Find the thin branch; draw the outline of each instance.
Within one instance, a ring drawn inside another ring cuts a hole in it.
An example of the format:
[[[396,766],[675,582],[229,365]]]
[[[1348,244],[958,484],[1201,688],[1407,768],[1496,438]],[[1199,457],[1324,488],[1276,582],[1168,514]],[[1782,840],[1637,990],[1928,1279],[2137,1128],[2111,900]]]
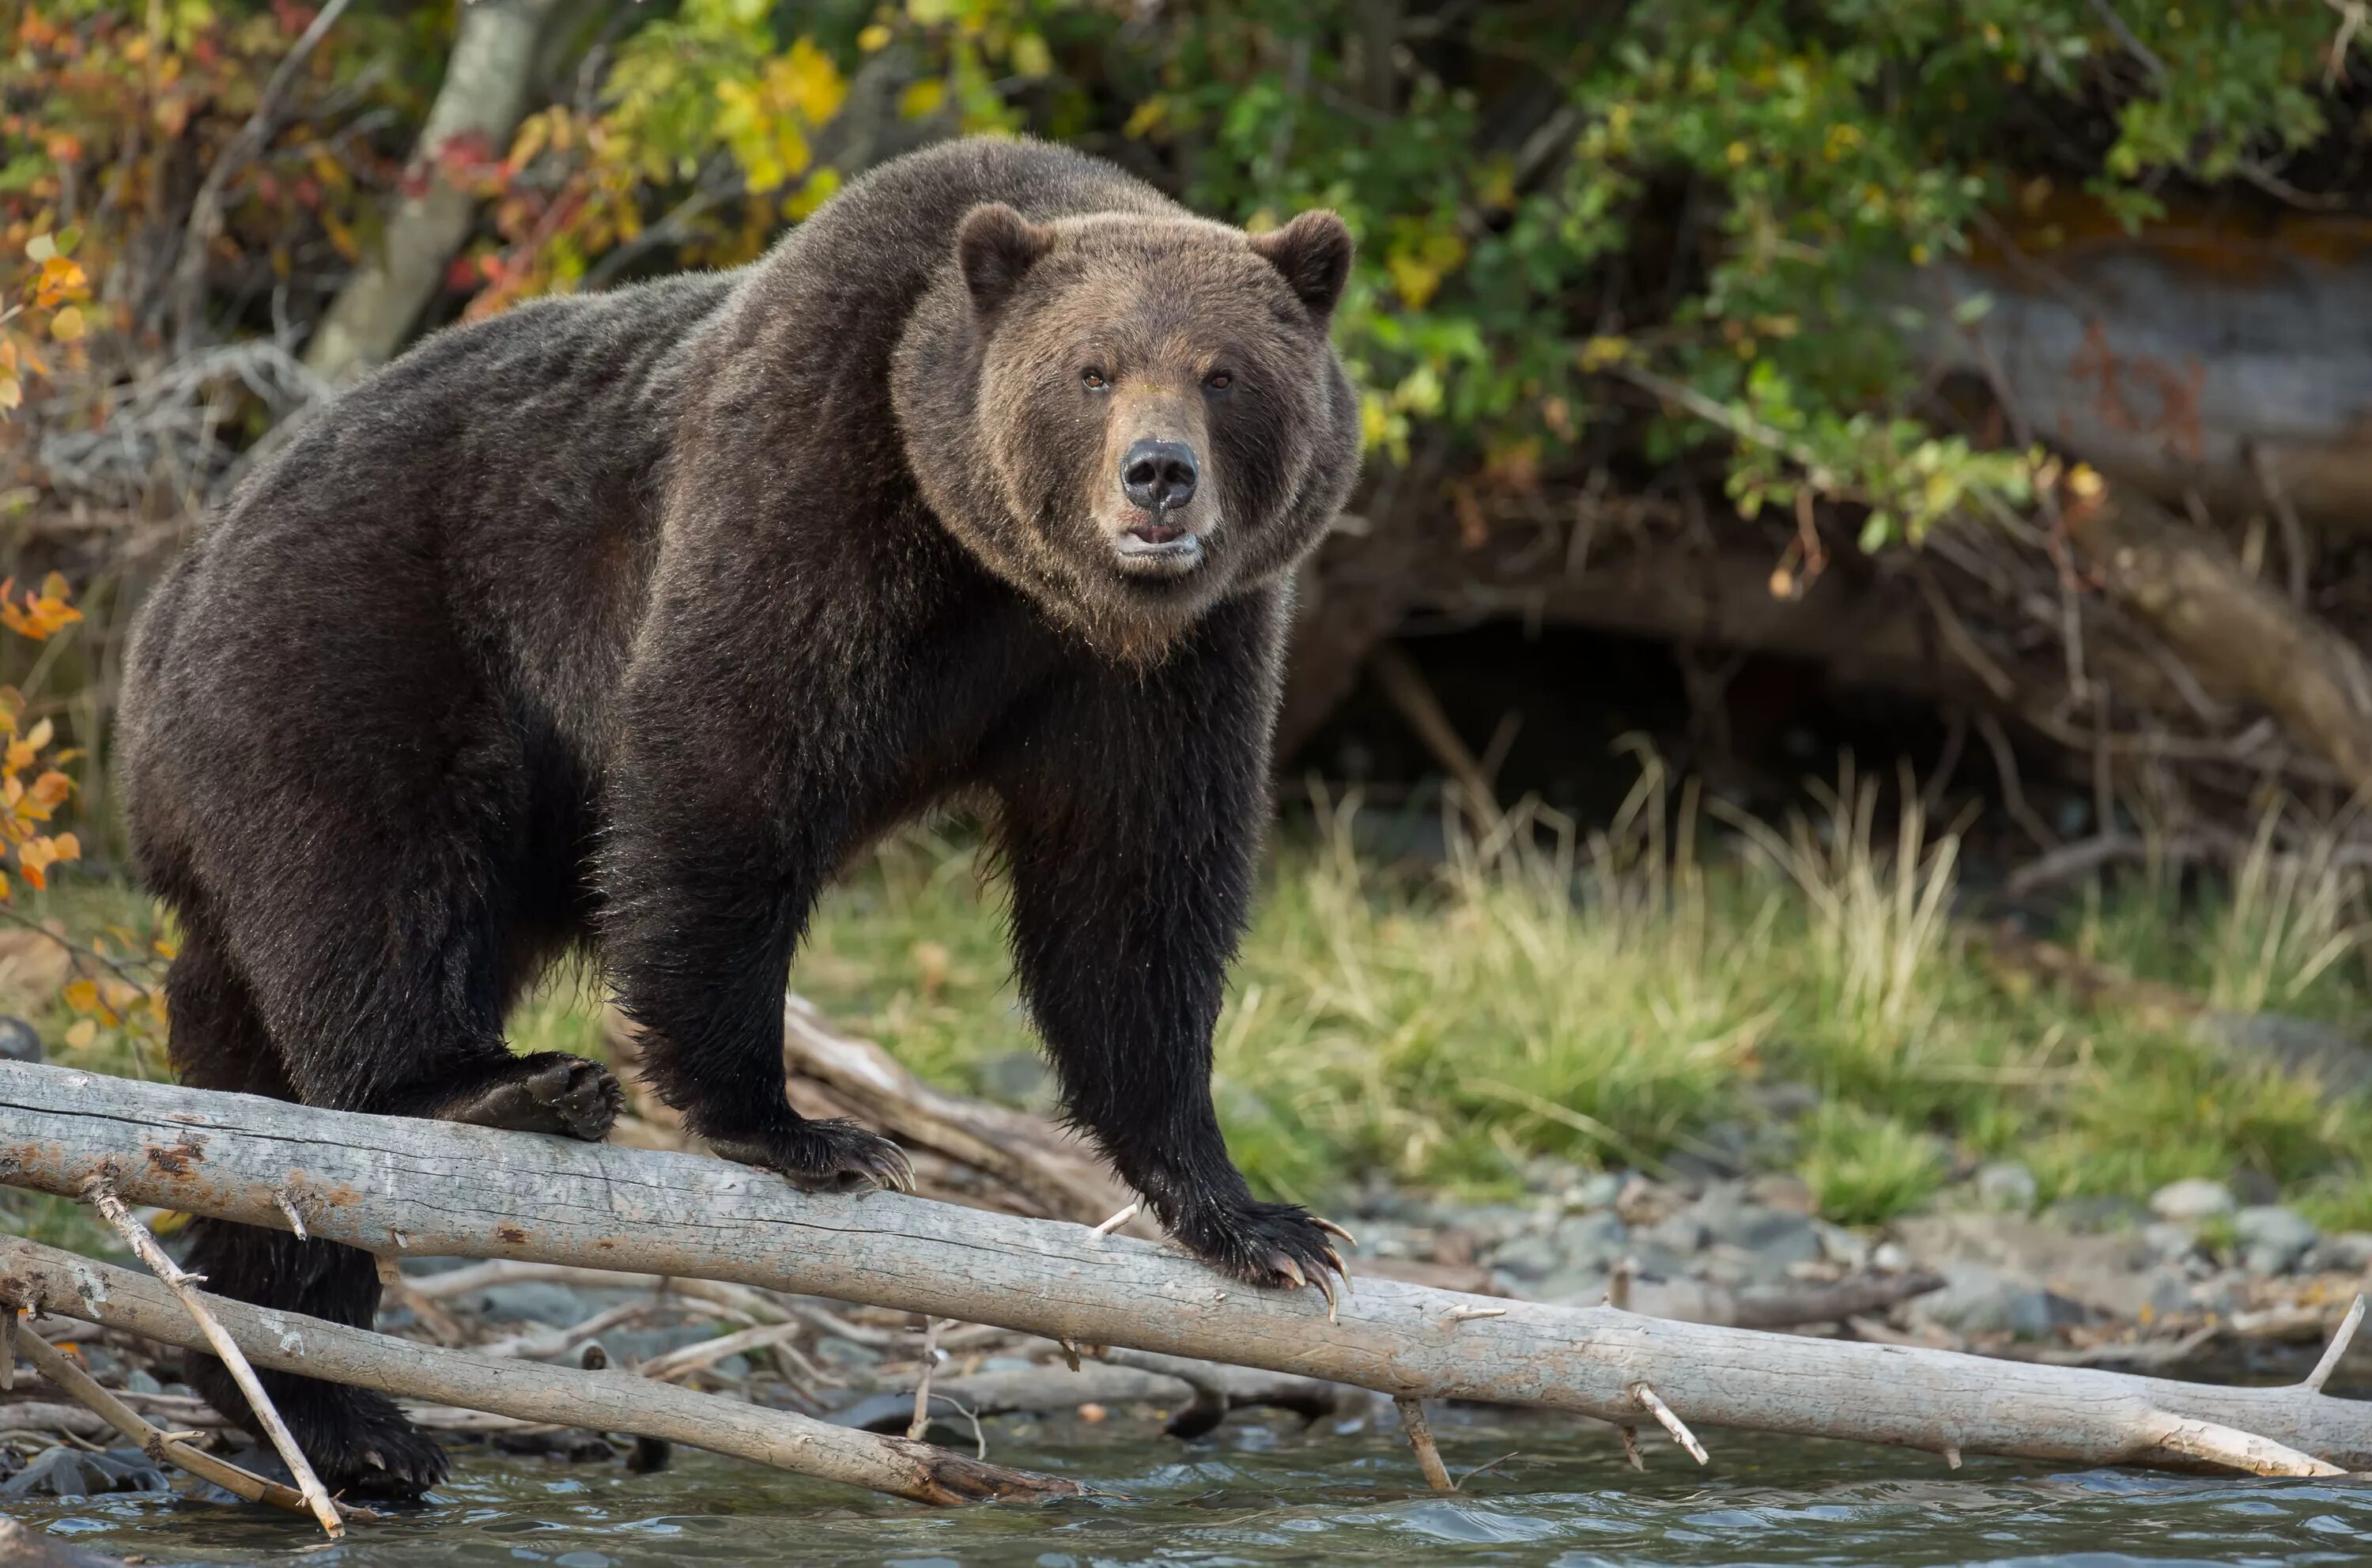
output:
[[[909,1440],[923,1441],[928,1431],[931,1386],[939,1356],[937,1338],[942,1320],[926,1313],[924,1317],[924,1337],[921,1351],[921,1370],[914,1394],[913,1413],[906,1433]]]
[[[2359,1293],[2355,1299],[2323,1354],[2300,1386],[2320,1392],[2341,1364],[2366,1313],[2366,1297]]]
[[[303,1493],[195,1449],[178,1436],[157,1428],[40,1336],[26,1331],[19,1345],[27,1360],[47,1378],[87,1407],[135,1445],[154,1462],[169,1462],[244,1499],[303,1515],[312,1511],[309,1500]],[[372,1521],[378,1516],[367,1509],[333,1504],[343,1517]],[[17,1310],[8,1307],[7,1315],[13,1321]]]
[[[233,1378],[264,1432],[288,1469],[307,1506],[331,1539],[341,1538],[344,1531],[336,1507],[258,1379],[244,1353],[200,1299],[192,1277],[180,1269],[102,1179],[89,1186],[87,1199],[109,1221],[141,1260],[180,1301]]]
[[[176,262],[174,285],[177,340],[184,351],[191,346],[203,294],[205,261],[223,223],[222,195],[230,179],[255,157],[270,136],[281,100],[298,70],[348,5],[348,0],[329,0],[267,79],[250,115],[213,164],[194,198]]]
[[[1709,1462],[1709,1454],[1692,1433],[1646,1383],[1634,1384],[1631,1392],[1635,1401],[1662,1425],[1675,1443],[1681,1446],[1702,1466]]]
[[[1396,1397],[1394,1402],[1422,1472],[1434,1492],[1452,1492],[1456,1489],[1429,1429],[1421,1400],[1413,1397]]]

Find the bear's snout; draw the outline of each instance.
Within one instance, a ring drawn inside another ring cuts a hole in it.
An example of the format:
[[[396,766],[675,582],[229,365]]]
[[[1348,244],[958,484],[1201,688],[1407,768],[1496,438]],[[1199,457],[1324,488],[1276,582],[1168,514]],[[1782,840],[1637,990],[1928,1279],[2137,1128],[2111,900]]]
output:
[[[1121,475],[1123,493],[1132,504],[1152,514],[1152,524],[1137,533],[1179,531],[1165,528],[1161,520],[1166,511],[1184,505],[1193,496],[1200,471],[1192,448],[1182,442],[1142,438],[1132,445],[1123,458]]]

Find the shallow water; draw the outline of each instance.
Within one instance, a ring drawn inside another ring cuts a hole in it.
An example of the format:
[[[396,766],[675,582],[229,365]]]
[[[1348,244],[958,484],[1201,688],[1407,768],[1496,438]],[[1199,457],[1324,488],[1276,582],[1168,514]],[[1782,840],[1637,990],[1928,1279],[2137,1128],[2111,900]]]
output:
[[[1427,1493],[1396,1433],[1262,1426],[1239,1417],[1214,1437],[1185,1446],[1122,1423],[990,1424],[993,1458],[1073,1476],[1105,1494],[1051,1504],[939,1511],[871,1498],[691,1452],[660,1475],[462,1450],[456,1477],[426,1508],[359,1527],[334,1547],[292,1518],[173,1497],[140,1494],[12,1504],[17,1517],[87,1548],[160,1563],[308,1564],[309,1568],[477,1568],[540,1562],[564,1568],[665,1568],[676,1564],[795,1564],[807,1568],[1093,1568],[1125,1564],[1220,1565],[1486,1563],[1558,1568],[1652,1568],[1685,1564],[2056,1565],[2061,1568],[2191,1564],[2353,1564],[2372,1562],[2372,1483],[2203,1479],[1973,1458],[1957,1473],[1924,1455],[1743,1434],[1709,1433],[1715,1461],[1703,1470],[1658,1442],[1645,1476],[1631,1473],[1603,1429],[1494,1412],[1462,1421],[1445,1411],[1436,1426],[1455,1474],[1511,1453],[1448,1499]]]

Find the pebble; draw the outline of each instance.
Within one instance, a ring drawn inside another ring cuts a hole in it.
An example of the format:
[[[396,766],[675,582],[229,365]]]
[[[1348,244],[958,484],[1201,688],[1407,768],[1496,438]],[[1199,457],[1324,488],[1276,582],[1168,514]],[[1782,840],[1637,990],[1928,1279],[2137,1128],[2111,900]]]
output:
[[[2315,1249],[2312,1259],[2315,1267],[2320,1271],[2355,1273],[2372,1272],[2372,1231],[2347,1231],[2324,1237]]]
[[[2191,1227],[2172,1221],[2157,1220],[2144,1227],[2142,1237],[2151,1255],[2159,1260],[2180,1262],[2192,1258],[2198,1254],[2197,1237]]]
[[[0,1016],[0,1059],[29,1063],[41,1063],[43,1060],[42,1043],[35,1028],[24,1019],[13,1016]]]
[[[14,1475],[0,1483],[0,1497],[53,1496],[71,1497],[121,1492],[164,1492],[169,1490],[169,1478],[137,1449],[115,1449],[95,1455],[60,1446],[44,1450]]]
[[[2238,1205],[2230,1190],[2221,1182],[2197,1177],[2169,1183],[2151,1195],[2149,1210],[2162,1219],[2182,1223],[2195,1223],[2234,1214]]]
[[[2090,1314],[2080,1304],[1985,1265],[1956,1261],[1941,1266],[1946,1283],[1937,1291],[1913,1299],[1909,1306],[1910,1316],[1963,1334],[2007,1333],[2017,1340],[2047,1339],[2059,1327],[2084,1321]]]
[[[536,1323],[554,1327],[569,1327],[598,1314],[603,1308],[579,1291],[550,1282],[525,1282],[492,1286],[475,1294],[469,1301],[469,1309],[491,1323]]]
[[[2244,1266],[2251,1272],[2264,1275],[2294,1272],[2321,1238],[2318,1228],[2294,1211],[2281,1205],[2255,1205],[2239,1210],[2235,1219],[2235,1232]]]
[[[2015,1161],[1994,1161],[1978,1168],[1973,1184],[1979,1202],[1986,1210],[2027,1215],[2033,1211],[2040,1198],[2037,1180],[2025,1164]]]

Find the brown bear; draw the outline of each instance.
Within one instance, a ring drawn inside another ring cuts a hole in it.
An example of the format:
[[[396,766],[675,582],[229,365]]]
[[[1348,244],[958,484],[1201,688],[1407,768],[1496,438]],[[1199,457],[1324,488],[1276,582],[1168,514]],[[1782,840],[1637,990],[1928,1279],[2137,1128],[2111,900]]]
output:
[[[333,1107],[602,1138],[620,1097],[596,1063],[506,1050],[505,1012],[557,955],[588,941],[647,1042],[648,1079],[716,1151],[808,1185],[904,1182],[904,1156],[857,1125],[802,1121],[784,1096],[782,993],[817,894],[869,840],[952,795],[983,801],[1007,879],[1017,981],[1058,1070],[1067,1108],[1181,1244],[1240,1281],[1297,1286],[1340,1268],[1323,1220],[1252,1197],[1225,1148],[1210,1097],[1211,1035],[1253,889],[1291,574],[1342,505],[1358,468],[1357,402],[1327,338],[1353,247],[1335,215],[1311,212],[1258,237],[1197,217],[1101,160],[1029,141],[964,140],[908,156],[855,181],[748,268],[541,302],[434,335],[316,414],[210,525],[149,599],[135,637],[121,727],[129,816],[143,871],[180,917],[183,943],[169,977],[173,1064],[184,1083]],[[358,1493],[416,1494],[444,1473],[439,1449],[378,1395],[277,1376],[269,1388],[328,1483]],[[349,1248],[201,1221],[192,1258],[218,1291],[248,1300],[367,1324],[378,1298],[372,1259]],[[215,1367],[195,1381],[227,1412],[246,1408]]]

